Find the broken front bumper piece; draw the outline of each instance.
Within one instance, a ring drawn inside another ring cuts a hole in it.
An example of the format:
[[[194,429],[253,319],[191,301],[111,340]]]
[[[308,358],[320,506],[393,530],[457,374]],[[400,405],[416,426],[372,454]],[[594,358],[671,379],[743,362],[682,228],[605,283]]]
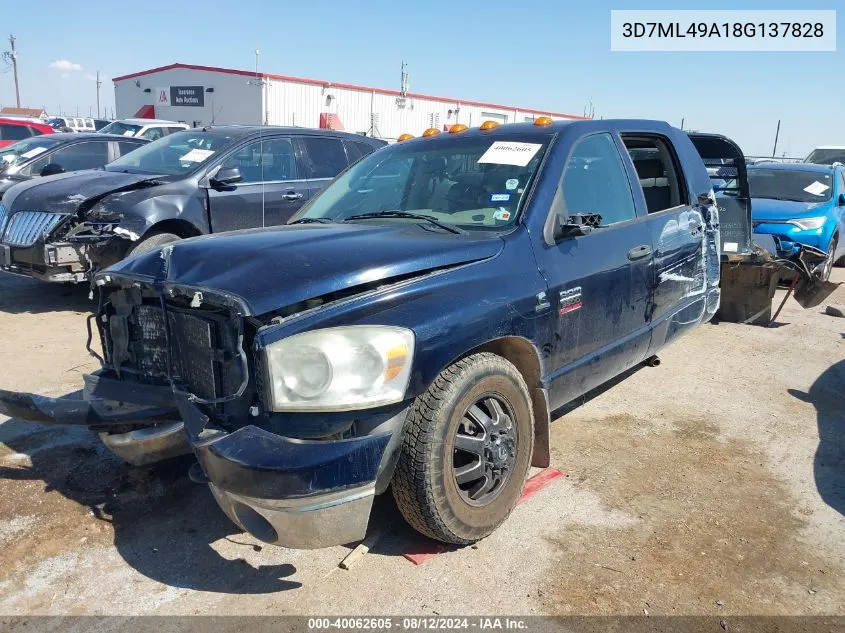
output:
[[[194,451],[208,479],[211,491],[226,515],[241,528],[263,541],[290,548],[309,549],[348,543],[364,539],[375,494],[385,488],[392,473],[407,408],[402,410],[374,428],[366,435],[342,439],[306,440],[281,436],[249,424],[231,433],[213,427],[208,416],[185,396],[178,396],[178,404]]]
[[[170,388],[119,381],[96,374],[84,375],[84,389],[81,398],[51,398],[34,394],[0,390],[0,413],[15,418],[39,423],[87,426],[99,431],[103,443],[125,461],[133,465],[140,466],[191,452]]]

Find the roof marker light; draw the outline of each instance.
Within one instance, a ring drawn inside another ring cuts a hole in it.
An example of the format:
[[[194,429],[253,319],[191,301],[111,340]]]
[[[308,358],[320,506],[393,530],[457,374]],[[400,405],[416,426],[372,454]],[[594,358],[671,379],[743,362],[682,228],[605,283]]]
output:
[[[485,120],[481,125],[479,129],[483,131],[487,131],[489,130],[496,129],[500,125],[497,121],[491,120]]]
[[[552,118],[547,116],[541,116],[534,121],[534,126],[550,126],[554,122]]]
[[[400,142],[413,139],[415,137],[412,135],[407,133],[403,133],[405,134],[401,134],[397,139],[397,142]]]
[[[431,137],[440,134],[440,130],[436,128],[428,128],[423,132],[422,137]]]
[[[455,134],[463,132],[467,130],[468,128],[469,127],[463,124],[454,124],[450,127],[449,132],[451,134]]]

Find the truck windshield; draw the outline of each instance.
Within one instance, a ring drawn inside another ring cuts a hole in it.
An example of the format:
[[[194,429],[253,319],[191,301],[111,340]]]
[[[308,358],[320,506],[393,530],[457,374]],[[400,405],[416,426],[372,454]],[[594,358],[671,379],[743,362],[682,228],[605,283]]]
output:
[[[107,171],[169,175],[182,175],[193,171],[210,160],[216,154],[229,146],[234,141],[232,136],[219,132],[206,132],[198,130],[189,130],[168,135],[141,147],[112,162],[106,167]]]
[[[41,154],[62,142],[61,140],[50,139],[50,135],[45,135],[34,138],[23,140],[13,144],[0,150],[0,172],[10,167],[19,165]]]
[[[469,230],[501,230],[513,225],[528,193],[553,134],[530,133],[495,137],[446,135],[436,138],[398,143],[371,154],[342,174],[290,221],[376,221],[405,222],[416,220],[400,215],[412,213],[429,216],[438,222]],[[377,213],[385,213],[385,218],[373,217]],[[370,218],[354,218],[364,213]]]
[[[115,121],[98,130],[102,133],[115,134],[125,136],[134,136],[141,130],[142,126],[140,125],[131,124],[118,121]]]
[[[823,202],[831,199],[832,188],[832,181],[831,174],[818,171],[756,168],[748,168],[749,191],[752,198],[763,198],[802,202]]]

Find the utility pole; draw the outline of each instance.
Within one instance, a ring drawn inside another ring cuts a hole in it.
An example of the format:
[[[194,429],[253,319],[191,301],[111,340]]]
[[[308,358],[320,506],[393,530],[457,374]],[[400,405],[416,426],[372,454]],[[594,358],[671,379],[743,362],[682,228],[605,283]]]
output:
[[[21,106],[19,88],[19,83],[17,67],[17,55],[15,47],[15,37],[10,34],[9,39],[10,47],[10,51],[3,52],[2,57],[7,63],[11,63],[13,70],[16,98],[16,105],[19,109]]]
[[[96,71],[96,96],[97,114],[97,118],[100,119],[100,90],[101,82],[99,78],[99,71]]]
[[[781,120],[778,120],[776,131],[776,133],[773,150],[772,155],[772,157],[775,157],[777,148],[779,133],[781,122]]]

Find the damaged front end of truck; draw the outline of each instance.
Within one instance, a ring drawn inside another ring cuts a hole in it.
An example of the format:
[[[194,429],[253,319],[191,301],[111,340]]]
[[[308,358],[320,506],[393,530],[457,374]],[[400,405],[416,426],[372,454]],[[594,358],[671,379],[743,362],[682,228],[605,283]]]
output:
[[[308,269],[290,268],[282,255],[298,256],[270,232],[245,232],[217,237],[215,258],[206,257],[208,241],[187,241],[165,246],[159,251],[126,260],[94,276],[100,304],[89,320],[89,350],[100,358],[102,369],[87,377],[82,398],[52,398],[0,390],[0,414],[43,423],[85,425],[98,432],[106,445],[129,463],[139,465],[193,451],[221,508],[237,525],[264,541],[297,548],[312,548],[354,541],[364,537],[374,496],[387,489],[395,465],[409,403],[404,396],[409,374],[399,377],[401,402],[332,411],[283,411],[272,405],[266,351],[281,336],[306,329],[313,316],[354,304],[375,307],[400,303],[398,292],[435,276],[496,255],[502,248],[501,239],[467,239],[463,249],[455,249],[453,239],[407,231],[386,243],[386,228],[351,227],[337,238],[368,240],[368,263],[359,270],[352,270],[336,257],[323,260],[323,276],[315,279]],[[330,238],[331,229],[303,225],[285,233],[302,244]],[[408,372],[413,349],[405,349]],[[255,270],[265,270],[266,277],[256,278]]]

